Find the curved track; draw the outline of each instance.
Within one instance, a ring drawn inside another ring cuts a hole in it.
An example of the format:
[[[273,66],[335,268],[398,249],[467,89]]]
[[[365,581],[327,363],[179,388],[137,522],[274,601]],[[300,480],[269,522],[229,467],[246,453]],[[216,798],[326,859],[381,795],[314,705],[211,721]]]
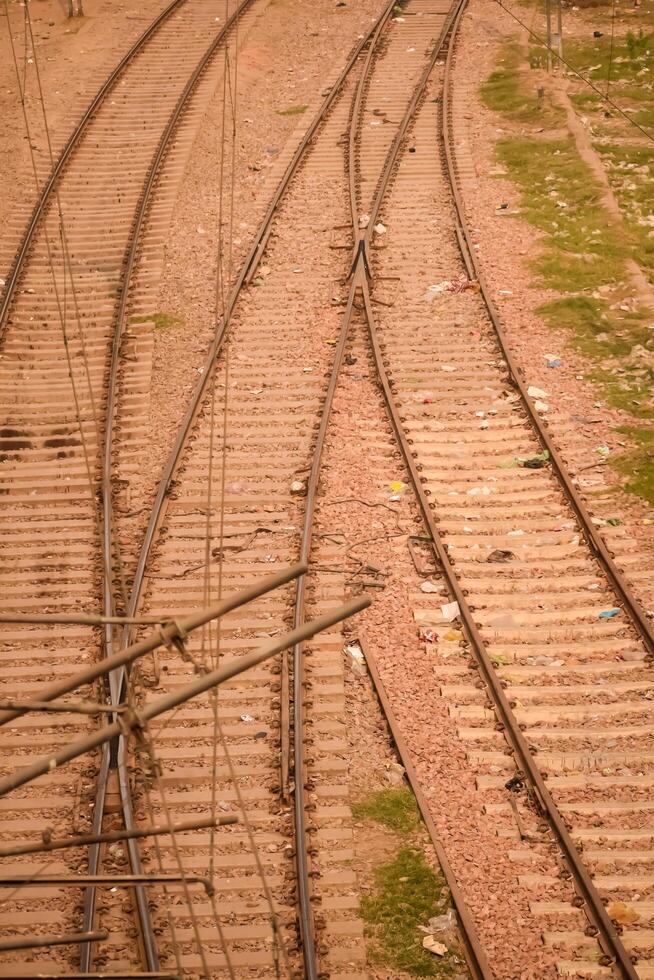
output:
[[[125,317],[125,299],[152,191],[180,116],[226,33],[250,2],[234,10],[222,28],[213,3],[178,1],[168,5],[125,56],[98,93],[66,145],[42,191],[2,297],[2,459],[5,610],[59,612],[91,607],[100,582],[106,616],[114,615],[121,600],[120,565],[113,526],[111,457],[117,365]],[[2,639],[13,655],[4,664],[14,683],[5,685],[5,695],[25,700],[34,695],[34,678],[61,677],[98,652],[93,631],[71,625],[53,628],[19,625],[3,629]],[[37,831],[45,819],[56,830],[66,825],[72,807],[74,828],[86,828],[87,814],[77,809],[93,788],[94,770],[86,763],[59,780],[53,795],[22,806],[31,815],[27,827]],[[3,731],[3,745],[10,748],[21,730],[20,749],[24,755],[67,738],[79,728],[80,718],[61,716],[54,725],[33,713]],[[96,799],[88,801],[96,833],[102,828],[109,793],[128,829],[134,824],[128,782],[118,745],[117,785],[109,787],[110,751],[103,756]],[[133,889],[145,962],[150,972],[157,972],[158,958],[144,889]],[[22,898],[20,917],[7,911],[5,922],[13,929],[41,919]],[[96,916],[96,889],[86,890],[83,933],[90,931]],[[43,922],[60,922],[68,913],[54,891],[54,911]],[[94,949],[91,942],[81,945],[81,970],[90,971]],[[130,871],[140,873],[138,849],[132,840],[128,845]],[[100,849],[92,846],[88,864],[90,874],[100,870]],[[103,650],[112,649],[111,626],[104,630]],[[44,672],[43,663],[55,656],[58,663]],[[118,968],[125,968],[118,934]],[[38,904],[44,897],[35,890],[30,893]],[[120,421],[129,434],[129,414]],[[104,440],[104,466],[98,463]],[[55,867],[64,872],[66,857]]]
[[[350,262],[338,255],[340,239],[357,239],[359,218],[344,190],[343,130],[349,129],[347,167],[353,185],[348,152],[370,139],[359,118],[363,93],[375,81],[377,49],[388,28],[390,5],[372,32],[356,86],[348,78],[363,42],[348,63],[290,164],[230,298],[213,347],[163,477],[139,559],[128,613],[136,614],[147,582],[147,610],[152,615],[178,601],[191,606],[216,589],[247,580],[267,564],[293,552],[299,538],[299,556],[308,555],[321,450],[343,346],[330,350],[339,315],[335,305],[325,318],[325,304]],[[173,811],[189,797],[180,787],[191,786],[193,802],[210,806],[215,791],[226,806],[245,806],[262,862],[257,863],[241,826],[213,835],[208,856],[205,838],[185,839],[184,865],[198,873],[217,859],[226,879],[220,893],[233,909],[224,944],[218,943],[206,903],[199,905],[195,922],[183,908],[173,916],[183,967],[200,968],[196,944],[201,943],[209,969],[222,970],[230,963],[238,971],[265,967],[277,951],[276,929],[293,920],[294,888],[299,898],[299,931],[305,976],[314,977],[327,967],[333,977],[361,962],[360,925],[352,916],[350,895],[349,850],[332,850],[325,868],[326,851],[306,839],[338,840],[336,804],[346,787],[324,787],[320,797],[324,817],[308,819],[310,789],[343,767],[337,740],[312,737],[312,757],[318,754],[319,764],[305,766],[306,721],[319,726],[324,715],[337,717],[341,701],[333,670],[305,704],[302,650],[296,648],[291,669],[264,668],[220,691],[217,700],[190,705],[155,732]],[[291,608],[296,625],[304,619],[305,589],[301,582],[291,607],[267,598],[221,623],[220,635],[206,635],[189,644],[190,655],[199,667],[210,660],[234,657],[259,634],[280,631]],[[390,110],[402,121],[424,62],[416,58],[416,66],[398,86],[394,63],[385,64],[385,90],[394,94]],[[179,683],[189,666],[172,650],[145,683],[158,691]],[[424,42],[444,22],[442,13],[422,3],[414,36]],[[370,144],[380,167],[398,128],[394,125],[381,127]],[[275,238],[256,288],[241,296],[243,281],[252,281],[275,215]],[[296,883],[288,891],[286,863],[293,853],[293,835],[284,803],[290,794],[294,800]],[[311,896],[336,911],[321,916],[322,955],[317,953]],[[299,215],[303,223],[301,264],[295,265],[293,242]],[[310,425],[322,400],[324,405],[313,449]],[[293,748],[289,744],[289,680],[292,676]],[[319,896],[310,885],[319,854]],[[322,216],[324,198],[333,204],[328,227]],[[331,365],[333,374],[325,394],[320,377]],[[169,868],[174,855],[163,847],[161,869]],[[215,458],[227,460],[225,473],[219,473]],[[270,917],[269,898],[277,908],[276,920]],[[283,754],[280,773],[276,740]],[[346,88],[354,89],[351,109]],[[333,209],[339,199],[342,217]],[[303,264],[310,255],[311,273]]]
[[[92,607],[100,583],[106,614],[169,616],[254,581],[278,561],[313,558],[312,528],[332,403],[354,322],[364,322],[386,406],[431,546],[458,609],[465,638],[456,657],[436,666],[463,742],[507,834],[513,833],[505,783],[517,791],[518,809],[536,809],[546,821],[579,897],[571,906],[534,902],[534,915],[571,916],[572,929],[546,929],[546,940],[560,947],[559,972],[651,977],[650,891],[654,886],[649,818],[652,628],[622,574],[624,541],[605,542],[595,528],[507,351],[471,245],[452,144],[452,36],[464,5],[408,0],[396,22],[391,4],[353,52],[289,164],[227,302],[211,350],[161,480],[129,590],[121,578],[112,512],[112,427],[129,282],[154,180],[181,111],[219,41],[209,2],[171,3],[141,46],[124,60],[121,115],[100,96],[51,181],[8,292],[0,393],[10,422],[2,434],[7,609],[28,612]],[[28,812],[33,830],[69,825],[72,804],[77,830],[106,829],[105,813],[117,808],[126,824],[164,823],[190,810],[238,812],[245,822],[129,848],[129,869],[210,877],[216,891],[189,895],[183,886],[153,887],[154,921],[142,888],[134,890],[147,969],[221,976],[267,971],[364,978],[365,964],[348,840],[341,632],[336,630],[277,664],[264,664],[149,728],[158,759],[139,746],[133,758],[122,740],[112,748],[118,781],[111,783],[109,750],[103,759],[97,796],[94,766],[86,759],[0,800],[7,834],[16,834]],[[334,599],[337,591],[311,569],[294,591],[265,596],[135,670],[129,696],[144,701],[180,686],[190,673],[236,659],[262,636],[276,635]],[[43,679],[55,680],[98,653],[97,638],[89,629],[6,628],[6,695],[34,698]],[[59,888],[43,885],[1,913],[4,931],[73,928],[71,904]],[[26,758],[80,730],[79,717],[63,715],[55,725],[31,713],[0,729],[0,744]],[[152,66],[166,56],[184,15],[192,42],[174,67],[162,110],[153,116],[140,82],[160,83]],[[461,922],[471,973],[488,980],[492,975],[461,894],[441,853]],[[123,976],[141,963],[130,931],[118,928],[102,951],[102,966]],[[124,184],[108,188],[106,146],[134,146],[123,113],[129,109],[145,128],[128,170],[115,161]],[[625,901],[641,911],[641,924],[620,934],[605,909],[609,900]],[[88,870],[125,871],[126,854],[94,849]],[[110,703],[117,706],[128,695],[123,672],[110,677]],[[84,930],[98,923],[97,892],[87,891]],[[392,309],[377,298],[385,279],[399,281]],[[84,864],[70,852],[47,872],[72,871]],[[456,278],[461,292],[429,291],[435,281]],[[522,864],[534,858],[525,839],[513,857]],[[33,962],[45,973],[62,965],[44,955]],[[66,239],[56,235],[58,206],[66,215]],[[83,971],[92,970],[91,942],[84,944]],[[106,628],[103,645],[129,644]],[[79,170],[95,174],[81,194]],[[616,606],[617,617],[600,619],[599,611]],[[26,972],[14,953],[7,968]],[[33,857],[19,871],[39,873]],[[93,567],[102,541],[104,565]]]
[[[605,909],[610,900],[632,903],[635,889],[648,888],[650,855],[639,846],[648,836],[648,811],[641,787],[647,787],[651,712],[646,701],[652,683],[643,665],[651,659],[652,627],[593,524],[515,368],[477,266],[454,171],[449,103],[450,52],[443,79],[433,78],[431,93],[444,84],[445,137],[440,141],[428,101],[418,107],[411,138],[415,156],[404,158],[380,217],[401,235],[406,228],[425,263],[402,268],[402,284],[392,312],[374,308],[366,287],[364,300],[373,349],[388,408],[437,558],[459,607],[467,641],[490,697],[489,711],[466,667],[442,666],[442,690],[460,721],[460,733],[475,766],[506,769],[506,776],[480,776],[480,785],[494,789],[516,775],[512,788],[529,787],[531,801],[548,821],[565,863],[562,876],[572,879],[590,930],[550,931],[546,939],[569,952],[558,961],[561,972],[616,972],[627,977],[649,976],[649,933],[635,929],[623,937]],[[607,836],[625,847],[583,848],[583,841],[602,839],[583,815],[630,813],[629,825]],[[379,264],[382,273],[399,273],[398,256],[390,245]],[[430,294],[430,282],[461,281],[461,292]],[[433,167],[439,158],[454,189],[452,203]],[[643,774],[638,778],[617,776],[614,767],[633,765]],[[532,853],[524,844],[514,857],[528,866]],[[600,611],[618,607],[620,619],[601,619]],[[555,915],[561,908],[543,902],[543,912]],[[603,869],[623,866],[625,873],[603,874]],[[547,880],[533,874],[533,885],[547,887]],[[603,950],[593,957],[594,936]],[[537,599],[533,594],[534,575],[540,584]],[[535,466],[520,467],[523,459],[537,461]],[[613,752],[601,747],[616,738]],[[467,270],[475,275],[466,289]],[[626,799],[623,787],[634,784]]]

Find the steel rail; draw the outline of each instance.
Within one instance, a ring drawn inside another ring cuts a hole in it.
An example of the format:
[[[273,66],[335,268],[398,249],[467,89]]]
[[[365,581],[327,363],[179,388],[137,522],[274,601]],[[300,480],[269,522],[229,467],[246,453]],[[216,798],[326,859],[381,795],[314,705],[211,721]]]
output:
[[[109,619],[104,628],[104,655],[108,655],[113,646],[114,631],[111,619],[116,613],[113,567],[114,550],[113,475],[114,427],[117,403],[118,375],[121,361],[120,354],[131,285],[150,202],[164,161],[181,118],[200,80],[225,39],[253,0],[242,0],[208,46],[190,75],[167,121],[147,171],[131,227],[122,267],[122,285],[115,314],[109,371],[102,464],[101,491],[103,580],[103,614]],[[126,831],[133,830],[135,826],[129,778],[126,766],[126,748],[122,736],[109,752],[103,751],[99,774],[92,827],[96,835],[101,834],[106,798],[107,783],[112,767],[117,770],[120,799]],[[159,970],[155,936],[146,893],[141,889],[136,889],[135,897],[146,963],[149,970]],[[117,706],[123,698],[126,677],[125,668],[121,667],[108,675],[110,702]],[[89,931],[95,918],[96,890],[92,886],[84,896],[83,929]],[[131,835],[126,843],[131,870],[135,873],[141,872],[140,850],[137,839]],[[89,943],[82,948],[81,969],[87,973],[92,968],[93,946]],[[99,844],[93,844],[89,851],[89,872],[98,871],[101,851]]]
[[[578,520],[587,543],[619,596],[635,628],[640,635],[651,656],[654,652],[654,634],[641,605],[631,593],[627,581],[615,564],[614,557],[595,528],[581,496],[574,486],[565,464],[531,402],[519,368],[511,351],[472,243],[472,238],[458,181],[452,145],[451,118],[452,69],[455,46],[454,40],[465,7],[461,7],[455,20],[446,62],[442,105],[441,134],[446,160],[446,168],[459,225],[459,243],[464,242],[468,262],[472,267],[512,381],[517,389],[541,445],[548,451],[553,469]],[[575,844],[534,760],[485,650],[481,657],[483,642],[478,634],[472,644],[483,672],[487,676],[498,716],[507,733],[509,742],[536,792],[544,812],[560,844],[580,895],[593,922],[599,932],[599,941],[609,959],[617,965],[623,976],[635,980],[638,976],[630,955],[621,940]],[[448,560],[447,572],[453,574]]]
[[[194,421],[197,416],[217,359],[228,336],[232,316],[242,291],[258,266],[269,238],[276,212],[290,185],[292,179],[360,55],[373,36],[377,25],[377,21],[357,44],[342,71],[329,91],[287,166],[256,233],[254,240],[229,295],[224,315],[217,323],[215,335],[202,368],[202,374],[192,394],[173,446],[162,472],[139,554],[126,614],[133,616],[141,600],[147,563],[154,539],[164,517],[166,500]],[[391,3],[380,16],[385,17]]]
[[[497,715],[517,762],[518,773],[526,778],[532,786],[538,806],[549,821],[576,882],[578,890],[586,905],[593,910],[593,918],[598,929],[605,937],[612,959],[621,960],[625,963],[624,976],[636,980],[637,974],[613,927],[590,876],[581,861],[573,840],[537,766],[487,651],[486,647],[440,534],[440,530],[432,512],[433,504],[427,496],[395,403],[393,392],[383,362],[383,355],[376,332],[375,319],[367,282],[364,289],[364,302],[375,362],[389,416],[407,468],[419,505],[424,524],[431,538],[431,545],[435,559],[441,568],[453,600],[458,603],[461,619],[478,667],[495,706]]]
[[[457,882],[445,850],[439,839],[438,832],[411,756],[411,752],[392,709],[391,704],[372,652],[363,638],[359,637],[358,642],[362,650],[374,689],[411,789],[415,798],[441,868],[450,890],[451,897],[458,916],[468,964],[475,980],[493,980],[494,976],[484,950],[477,937],[474,923],[460,887]]]
[[[294,790],[292,797],[295,837],[303,846],[297,846],[295,856],[298,897],[300,934],[306,980],[317,980],[319,975],[316,955],[314,919],[312,909],[307,840],[304,727],[304,698],[305,676],[303,650],[302,644],[296,644],[291,651],[293,671],[293,776]],[[342,320],[329,379],[322,406],[307,484],[306,501],[301,539],[300,561],[308,565],[311,550],[313,525],[323,452],[335,394],[339,379],[355,302],[355,289],[351,287]],[[357,139],[359,135],[364,93],[369,80],[378,43],[393,11],[394,3],[390,3],[375,25],[354,94],[350,116],[346,160],[353,240],[357,237],[358,220],[356,192],[355,151]],[[297,629],[306,619],[306,574],[297,579],[293,613],[293,624]],[[288,689],[288,661],[284,654],[282,664],[283,690]],[[282,756],[282,788],[288,785],[288,773]],[[286,737],[282,730],[282,743]],[[288,703],[288,696],[281,701]]]
[[[18,282],[38,225],[45,212],[54,189],[65,168],[92,118],[126,68],[168,18],[188,0],[172,0],[144,31],[112,71],[90,102],[77,126],[69,137],[58,158],[47,181],[43,186],[6,281],[0,305],[0,339],[5,323]]]
[[[65,168],[81,140],[95,114],[126,69],[173,13],[185,4],[188,0],[172,0],[144,31],[112,71],[95,95],[77,126],[68,139],[42,189],[8,277],[0,304],[0,339],[3,332],[19,280],[37,230]],[[104,460],[105,466],[111,467],[115,379],[117,375],[120,340],[127,298],[127,284],[133,268],[141,229],[150,195],[160,164],[185,104],[212,56],[228,30],[251,0],[245,0],[221,30],[190,78],[161,138],[153,161],[146,175],[146,181],[124,262],[125,268],[112,349]],[[104,610],[108,617],[113,613],[111,480],[103,469],[102,489]],[[138,889],[135,896],[147,964],[150,972],[156,972],[159,968],[153,929],[146,894]],[[103,818],[106,787],[111,762],[118,756],[119,763],[125,761],[119,745],[117,753],[104,752],[99,776],[93,827],[100,833]],[[126,830],[135,829],[128,778],[119,764],[119,783]],[[95,889],[89,889],[84,900],[84,933],[90,933],[95,911]],[[127,844],[132,871],[140,871],[140,858],[135,840],[130,837]],[[89,973],[93,950],[91,942],[85,942],[81,948],[81,970]],[[97,871],[100,849],[94,845],[89,855],[89,868]],[[105,631],[105,651],[111,648],[111,625]]]
[[[370,50],[355,95],[348,144],[347,168],[353,236],[355,241],[348,297],[342,319],[331,375],[324,402],[308,484],[308,498],[311,491],[311,502],[307,504],[303,534],[303,560],[308,563],[314,502],[320,471],[321,455],[357,298],[363,296],[365,312],[369,307],[368,280],[371,274],[367,252],[372,230],[383,199],[383,194],[395,164],[404,137],[423,94],[435,62],[446,40],[449,29],[461,0],[457,0],[447,18],[424,71],[415,87],[381,171],[375,198],[366,229],[358,236],[358,208],[356,184],[356,133],[362,108],[367,76],[372,64],[374,50]],[[494,976],[479,938],[470,912],[437,836],[424,796],[421,792],[405,744],[396,729],[396,746],[404,750],[405,768],[413,774],[412,786],[417,787],[416,798],[431,836],[458,915],[468,964],[475,980],[494,980]],[[296,821],[305,819],[303,809],[298,803],[304,790],[304,775],[302,767],[298,770],[298,758],[302,764],[303,753],[301,724],[297,722],[299,708],[301,722],[303,664],[301,660],[301,645],[294,649],[294,705],[296,724],[294,733],[295,763],[295,808]],[[304,614],[305,576],[298,578],[294,623],[299,623]],[[375,35],[375,45],[381,34],[381,28]]]
[[[566,496],[576,515],[587,543],[612,585],[634,626],[649,651],[650,659],[654,658],[654,627],[645,609],[632,593],[628,581],[615,562],[615,557],[594,525],[583,498],[575,486],[564,461],[547,431],[547,423],[543,421],[535,409],[522,376],[523,373],[510,349],[503,327],[474,248],[464,204],[458,182],[456,165],[452,148],[451,119],[451,70],[453,49],[451,45],[446,63],[442,110],[442,131],[448,175],[458,219],[461,238],[465,244],[466,261],[472,268],[496,335],[512,381],[519,393],[532,425],[542,446],[549,454],[550,461]]]
[[[270,202],[245,261],[230,292],[224,315],[217,325],[216,333],[199,380],[179,429],[174,446],[168,458],[159,483],[139,554],[127,610],[127,616],[134,616],[142,597],[148,561],[153,542],[163,519],[171,484],[216,365],[216,361],[228,335],[233,313],[244,286],[250,281],[264,252],[278,207],[302,161],[362,52],[375,36],[381,24],[385,23],[392,12],[394,0],[390,0],[376,22],[355,47],[341,72],[329,91],[292,157]],[[313,937],[313,912],[311,908],[304,826],[304,810],[300,813],[296,812],[296,841],[301,842],[295,849],[298,872],[298,899],[300,926],[303,939],[303,955],[307,978],[317,978],[317,970]],[[125,629],[122,642],[129,643],[130,631]],[[288,752],[282,737],[282,753],[288,760]],[[284,690],[280,702],[285,703]],[[300,828],[299,837],[297,831],[298,819]]]
[[[387,154],[371,207],[368,222],[359,240],[355,245],[352,259],[354,268],[359,252],[363,255],[368,272],[370,268],[369,253],[373,231],[392,175],[404,141],[416,111],[424,95],[425,89],[437,60],[441,54],[451,28],[467,0],[454,0],[448,12],[442,29],[423,72],[415,87],[413,95]]]
[[[432,512],[434,507],[423,487],[418,468],[405,433],[385,366],[377,332],[373,307],[367,278],[359,277],[362,284],[364,308],[376,367],[389,417],[402,453],[418,502],[423,521],[429,533],[434,556],[445,576],[451,596],[458,604],[462,621],[478,667],[496,707],[496,712],[515,756],[519,772],[529,780],[537,802],[549,822],[574,878],[579,894],[590,911],[608,960],[619,965],[624,977],[637,980],[637,974],[627,952],[624,948],[577,850],[565,823],[554,802],[511,708],[455,571]],[[407,132],[438,56],[450,33],[457,30],[466,0],[457,0],[431,59],[431,68],[423,75],[403,130]],[[384,177],[378,187],[373,213],[376,218],[400,150],[400,140],[395,140],[388,155]],[[446,84],[451,70],[451,44],[445,70]],[[463,234],[466,226],[461,222]]]

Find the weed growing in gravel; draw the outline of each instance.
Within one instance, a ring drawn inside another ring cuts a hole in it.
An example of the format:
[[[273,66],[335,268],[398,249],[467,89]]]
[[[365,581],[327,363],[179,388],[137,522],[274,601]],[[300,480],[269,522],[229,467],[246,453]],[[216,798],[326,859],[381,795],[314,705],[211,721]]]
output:
[[[369,951],[371,959],[379,965],[420,977],[447,976],[461,968],[457,958],[449,952],[440,958],[428,952],[422,946],[423,934],[419,928],[427,923],[430,918],[443,913],[448,905],[448,894],[443,879],[428,866],[421,850],[403,846],[390,862],[382,865],[374,871],[375,890],[371,895],[362,897],[361,911],[372,941]]]
[[[600,187],[580,157],[572,137],[562,139],[551,129],[546,137],[536,130],[532,113],[521,116],[517,108],[528,98],[520,89],[521,75],[514,48],[510,63],[505,53],[502,70],[493,74],[482,91],[484,101],[511,122],[527,123],[527,127],[497,142],[497,155],[521,191],[521,211],[526,220],[543,233],[541,254],[531,263],[539,285],[563,295],[536,310],[550,325],[567,329],[573,346],[591,360],[590,378],[598,385],[609,404],[641,419],[654,419],[654,336],[650,312],[622,302],[627,274],[626,259],[632,255],[650,275],[654,274],[654,150],[648,145],[626,145],[623,138],[613,140],[613,132],[626,126],[614,112],[607,123],[601,97],[581,89],[572,96],[577,109],[593,115],[593,132],[604,134],[595,147],[602,155],[611,185],[624,213],[624,224],[617,223],[603,206]],[[616,90],[646,115],[654,112],[645,99],[650,98],[654,83],[649,81],[649,61],[654,69],[654,34],[631,33],[614,49]],[[653,490],[651,430],[636,428],[626,431],[637,441],[635,450],[615,459],[616,468],[630,477],[624,488],[651,502]],[[588,75],[599,82],[608,75],[608,52],[602,37],[596,42],[572,44],[565,51],[579,67],[596,69]]]
[[[636,244],[636,256],[640,265],[650,276],[654,276],[654,186],[652,182],[654,171],[654,148],[647,146],[633,147],[635,146],[597,144],[596,148],[602,157],[610,183],[623,212],[627,224]]]
[[[155,313],[133,317],[131,321],[139,323],[153,322],[156,329],[164,332],[176,327],[183,325],[182,319],[174,315],[161,312]]]
[[[413,832],[418,829],[420,822],[418,810],[413,794],[409,788],[382,789],[369,795],[363,800],[353,805],[352,810],[355,820],[371,820],[384,826],[391,830],[405,835]]]
[[[276,110],[277,114],[281,116],[293,116],[301,114],[305,112],[308,107],[307,105],[297,105],[284,110]]]
[[[654,430],[635,427],[620,427],[618,431],[631,437],[637,446],[635,450],[619,456],[611,461],[613,466],[628,479],[624,489],[639,496],[654,507]]]

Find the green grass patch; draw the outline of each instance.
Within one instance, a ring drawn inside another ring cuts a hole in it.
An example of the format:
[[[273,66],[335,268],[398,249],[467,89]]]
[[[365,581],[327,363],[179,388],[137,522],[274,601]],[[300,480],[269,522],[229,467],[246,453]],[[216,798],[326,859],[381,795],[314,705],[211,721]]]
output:
[[[183,320],[179,317],[167,313],[159,312],[132,317],[132,322],[138,323],[153,322],[156,329],[164,332],[183,325]]]
[[[294,116],[299,115],[303,113],[308,109],[308,105],[299,105],[297,106],[290,107],[284,110],[276,110],[277,114],[281,116]]]
[[[440,957],[426,951],[422,945],[424,935],[418,927],[426,926],[430,918],[444,912],[448,904],[448,896],[443,879],[428,866],[421,850],[405,847],[400,849],[391,861],[374,870],[375,889],[371,895],[362,897],[361,910],[371,941],[369,954],[372,961],[382,966],[420,977],[447,976],[461,968],[458,958],[452,952]]]
[[[618,431],[629,436],[634,440],[636,447],[634,451],[623,454],[613,459],[612,464],[619,472],[627,477],[627,482],[623,485],[625,490],[642,498],[654,507],[654,429],[646,429],[638,427],[620,427]]]
[[[501,139],[497,145],[498,156],[521,191],[521,205],[524,216],[533,225],[546,233],[543,253],[532,263],[540,285],[565,292],[596,289],[600,285],[618,281],[623,274],[623,262],[627,249],[626,237],[616,227],[600,203],[600,190],[589,169],[581,161],[571,138],[558,140],[518,137]]]
[[[413,793],[407,788],[389,788],[372,793],[363,800],[353,805],[352,810],[355,820],[370,820],[380,824],[391,830],[405,835],[416,831],[420,824],[420,817]]]
[[[602,37],[583,41],[569,41],[566,45],[565,53],[566,59],[571,65],[596,83],[606,82],[610,76],[611,84],[624,81],[631,82],[637,79],[646,83],[651,81],[650,74],[654,68],[654,34],[639,28],[634,28],[621,37],[615,39],[611,56],[611,44],[610,31],[606,31]]]
[[[602,158],[612,188],[624,215],[625,221],[634,240],[635,250],[635,257],[641,266],[650,276],[654,276],[654,184],[652,180],[654,173],[654,148],[647,146],[638,147],[610,144],[598,144],[596,148]]]
[[[525,81],[521,67],[523,63],[523,52],[518,42],[510,41],[504,45],[501,58],[496,69],[489,77],[481,89],[482,100],[488,108],[500,113],[517,122],[542,124],[546,121],[553,122],[555,118],[563,115],[562,111],[546,97],[539,99],[536,93],[525,91]]]
[[[536,312],[552,327],[565,329],[570,335],[570,345],[590,359],[593,367],[589,376],[600,388],[608,403],[639,418],[654,418],[654,372],[651,366],[654,355],[654,334],[648,327],[648,315],[644,312],[612,311],[604,301],[585,296],[575,296],[552,301],[539,307]]]

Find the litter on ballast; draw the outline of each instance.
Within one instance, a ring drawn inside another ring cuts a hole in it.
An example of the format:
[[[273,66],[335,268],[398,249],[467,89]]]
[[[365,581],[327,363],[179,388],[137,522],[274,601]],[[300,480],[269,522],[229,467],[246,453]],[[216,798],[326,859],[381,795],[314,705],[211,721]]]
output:
[[[446,621],[450,622],[457,618],[460,614],[460,611],[458,602],[454,601],[441,606],[441,612]]]
[[[599,613],[599,617],[597,618],[604,619],[610,619],[620,614],[620,608],[610,608],[612,609],[605,610]]]
[[[346,646],[345,649],[346,651],[355,662],[360,664],[364,663],[364,656],[361,648],[359,643],[353,643]]]
[[[494,549],[488,556],[486,560],[487,562],[496,563],[505,563],[514,560],[516,556],[510,550],[502,549]]]
[[[480,287],[477,281],[468,279],[466,275],[462,274],[454,280],[446,280],[429,286],[424,298],[431,300],[435,295],[446,292],[461,293],[467,290],[471,290],[478,291]]]
[[[545,450],[545,451],[532,457],[518,457],[518,460],[524,468],[533,469],[539,469],[543,467],[550,457],[549,451]]]
[[[247,723],[254,722],[255,718],[249,714],[245,713],[240,715],[240,720]]]
[[[436,643],[438,639],[438,634],[434,629],[426,627],[421,627],[418,634],[421,639],[428,643]]]
[[[422,927],[423,931],[427,931],[432,935],[448,932],[458,928],[457,918],[456,913],[453,909],[449,909],[446,914],[429,918],[428,927]]]
[[[425,580],[427,581],[422,582],[420,586],[421,591],[428,594],[433,593],[438,593],[442,591],[441,587],[429,580]]]
[[[306,486],[304,482],[300,480],[296,480],[291,483],[290,491],[292,495],[303,495],[306,491]]]
[[[640,919],[640,914],[631,906],[622,901],[611,901],[607,907],[607,912],[610,918],[621,925],[631,925]]]
[[[397,502],[401,501],[406,485],[400,481],[392,481],[389,486],[391,493],[388,499],[392,502]]]

